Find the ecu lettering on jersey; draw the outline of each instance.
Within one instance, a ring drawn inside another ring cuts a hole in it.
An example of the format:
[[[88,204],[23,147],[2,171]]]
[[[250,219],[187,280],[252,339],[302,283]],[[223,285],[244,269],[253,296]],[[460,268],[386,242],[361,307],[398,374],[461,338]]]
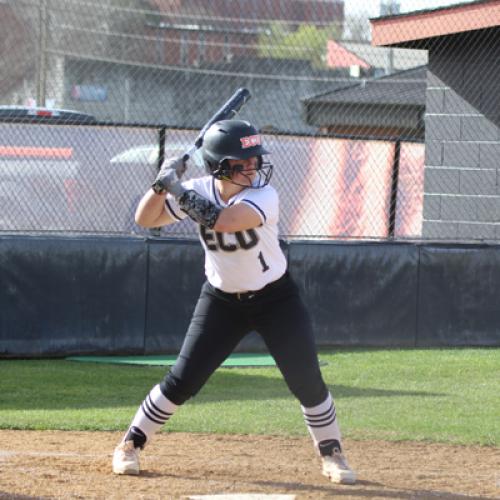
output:
[[[259,241],[258,235],[254,229],[250,229],[233,233],[223,233],[214,231],[209,229],[204,226],[200,226],[200,234],[205,243],[208,250],[212,251],[216,251],[220,250],[226,252],[233,252],[239,250],[248,250],[256,246]]]

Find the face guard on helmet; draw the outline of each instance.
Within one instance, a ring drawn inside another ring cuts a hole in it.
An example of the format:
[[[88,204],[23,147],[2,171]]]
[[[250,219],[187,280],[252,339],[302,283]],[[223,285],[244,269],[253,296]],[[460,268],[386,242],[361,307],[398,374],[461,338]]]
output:
[[[272,175],[273,165],[268,162],[264,162],[262,156],[270,153],[261,145],[261,137],[257,130],[248,121],[236,120],[222,120],[212,125],[203,136],[202,155],[207,171],[217,179],[225,180],[244,187],[261,188],[268,184]],[[249,170],[238,164],[230,166],[228,160],[246,160],[253,157],[257,157],[258,161],[255,169]],[[257,172],[255,178],[246,184],[239,183],[234,180],[235,173],[245,174],[253,171]]]

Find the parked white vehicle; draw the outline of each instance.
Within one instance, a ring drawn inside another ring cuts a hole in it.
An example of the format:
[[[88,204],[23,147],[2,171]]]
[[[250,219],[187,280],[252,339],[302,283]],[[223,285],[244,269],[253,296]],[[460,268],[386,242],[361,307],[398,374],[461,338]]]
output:
[[[159,152],[159,148],[158,144],[144,144],[126,150],[113,157],[110,161],[112,163],[119,163],[128,164],[137,163],[145,165],[158,165]],[[166,143],[165,148],[164,157],[167,158],[181,155],[189,148],[189,144],[178,143]],[[201,154],[198,149],[193,155],[191,160],[196,166],[201,167],[203,166],[203,161],[201,157]]]

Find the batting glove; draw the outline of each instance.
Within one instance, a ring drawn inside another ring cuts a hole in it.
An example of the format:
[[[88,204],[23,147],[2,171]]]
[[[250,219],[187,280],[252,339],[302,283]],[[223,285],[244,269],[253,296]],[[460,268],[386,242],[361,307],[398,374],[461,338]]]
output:
[[[185,172],[187,168],[186,163],[181,156],[180,158],[169,158],[164,161],[152,187],[155,193],[159,194],[167,192],[178,191],[180,184],[179,180]],[[172,189],[177,184],[176,188]]]

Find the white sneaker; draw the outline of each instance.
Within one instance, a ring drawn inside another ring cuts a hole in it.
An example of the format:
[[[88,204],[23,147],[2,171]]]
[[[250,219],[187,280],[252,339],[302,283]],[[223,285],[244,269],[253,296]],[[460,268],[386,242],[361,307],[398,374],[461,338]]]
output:
[[[354,484],[356,480],[356,474],[349,466],[345,457],[336,447],[334,449],[331,455],[322,456],[322,471],[323,475],[329,478],[333,483],[348,484]]]
[[[140,471],[139,456],[140,448],[134,448],[134,441],[122,441],[115,449],[112,462],[113,472],[117,474],[138,475]]]

